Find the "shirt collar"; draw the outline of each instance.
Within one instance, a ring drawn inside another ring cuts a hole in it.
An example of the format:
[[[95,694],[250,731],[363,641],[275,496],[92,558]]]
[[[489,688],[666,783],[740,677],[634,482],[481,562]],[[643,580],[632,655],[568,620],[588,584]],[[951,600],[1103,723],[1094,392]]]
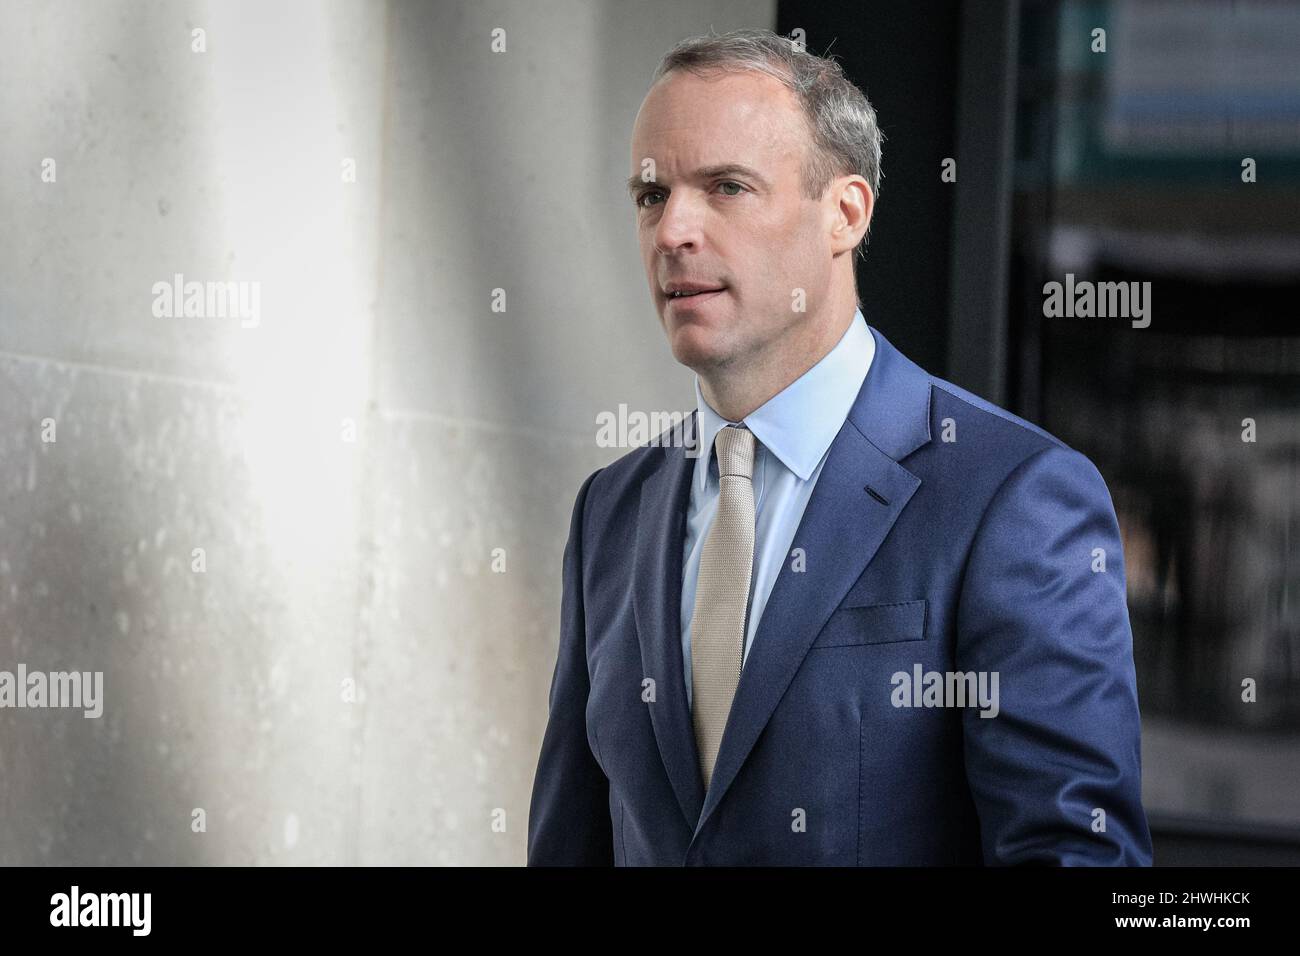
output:
[[[745,418],[742,423],[792,472],[802,480],[808,480],[841,428],[859,392],[874,357],[875,341],[860,310],[856,308],[853,320],[837,345],[809,370]],[[701,457],[704,467],[697,469],[696,481],[700,492],[706,487],[716,432],[727,426],[741,424],[723,419],[704,399],[697,375],[695,387],[697,401],[700,447],[708,451]]]

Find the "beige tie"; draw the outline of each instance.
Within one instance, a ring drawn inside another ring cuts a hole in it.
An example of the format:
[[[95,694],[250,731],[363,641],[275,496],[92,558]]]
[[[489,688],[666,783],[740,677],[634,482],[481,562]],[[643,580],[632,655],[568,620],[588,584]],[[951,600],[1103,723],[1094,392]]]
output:
[[[752,480],[755,446],[754,434],[745,428],[722,427],[715,439],[720,489],[716,513],[704,544],[699,568],[691,628],[692,699],[695,735],[705,789],[709,787],[741,671],[755,537],[755,501]]]

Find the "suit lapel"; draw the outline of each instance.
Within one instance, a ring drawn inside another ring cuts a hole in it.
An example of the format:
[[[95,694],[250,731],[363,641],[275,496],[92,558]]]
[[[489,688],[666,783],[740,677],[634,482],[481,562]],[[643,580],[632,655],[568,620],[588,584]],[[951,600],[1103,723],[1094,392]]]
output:
[[[682,447],[668,447],[656,471],[642,483],[637,527],[634,581],[634,611],[645,676],[656,681],[656,701],[649,705],[652,724],[662,759],[688,825],[694,829],[705,795],[691,718],[686,699],[680,616],[682,581],[682,556],[691,480],[695,462]]]

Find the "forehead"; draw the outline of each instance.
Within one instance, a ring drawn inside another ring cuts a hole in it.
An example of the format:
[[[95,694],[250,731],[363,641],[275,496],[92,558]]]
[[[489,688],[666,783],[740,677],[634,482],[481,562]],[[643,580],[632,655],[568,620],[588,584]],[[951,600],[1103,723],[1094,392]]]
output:
[[[714,74],[704,77],[684,71],[675,71],[660,79],[648,92],[633,126],[632,161],[635,171],[643,158],[654,158],[659,165],[704,165],[729,162],[777,164],[783,159],[801,156],[807,134],[798,100],[777,78],[753,71]]]

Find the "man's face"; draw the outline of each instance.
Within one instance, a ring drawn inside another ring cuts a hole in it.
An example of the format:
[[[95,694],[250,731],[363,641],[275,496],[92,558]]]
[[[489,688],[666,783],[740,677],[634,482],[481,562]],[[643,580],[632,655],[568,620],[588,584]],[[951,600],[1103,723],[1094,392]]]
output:
[[[698,372],[778,354],[789,333],[819,309],[831,281],[830,210],[802,195],[800,178],[811,138],[796,97],[775,78],[758,72],[727,73],[706,78],[676,70],[651,87],[637,117],[632,138],[632,174],[640,180],[645,158],[654,161],[654,181],[635,186],[639,243],[652,295],[676,360]],[[665,290],[675,282],[718,291],[676,299]],[[803,290],[806,311],[796,310],[795,290]]]

